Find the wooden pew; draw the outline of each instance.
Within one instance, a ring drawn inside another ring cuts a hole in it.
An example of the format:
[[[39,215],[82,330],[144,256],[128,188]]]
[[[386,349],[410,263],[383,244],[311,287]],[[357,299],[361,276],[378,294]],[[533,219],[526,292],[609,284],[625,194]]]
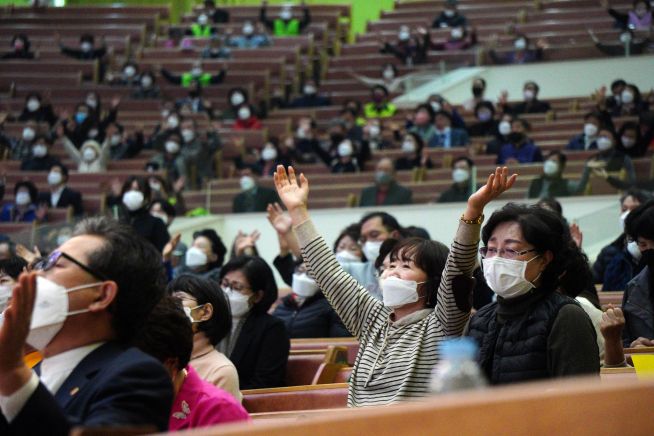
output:
[[[346,435],[371,434],[378,436],[395,436],[400,432],[405,435],[440,434],[472,435],[487,434],[528,434],[534,436],[558,434],[582,435],[653,434],[654,424],[648,412],[651,399],[654,395],[654,381],[625,380],[618,383],[599,383],[596,378],[555,380],[443,395],[414,402],[389,406],[364,408],[347,411],[336,411],[318,415],[306,415],[311,419],[299,419],[291,425],[286,420],[263,422],[259,425],[238,424],[216,427],[194,431],[196,436],[215,435],[281,435],[285,436],[341,434]]]
[[[285,383],[286,386],[295,386],[315,384],[314,381],[318,379],[321,372],[326,370],[325,365],[347,364],[347,348],[339,346],[330,345],[326,349],[308,350],[297,350],[289,355],[286,372]]]
[[[341,408],[346,406],[348,385],[344,383],[328,384],[304,386],[296,386],[280,388],[246,390],[242,390],[243,398],[242,404],[249,413],[274,412],[299,410],[326,409]]]
[[[355,338],[298,338],[294,339],[291,339],[291,352],[298,350],[311,350],[322,349],[326,350],[330,346],[336,346],[345,347],[347,350],[347,362],[353,364],[359,349],[359,341]]]

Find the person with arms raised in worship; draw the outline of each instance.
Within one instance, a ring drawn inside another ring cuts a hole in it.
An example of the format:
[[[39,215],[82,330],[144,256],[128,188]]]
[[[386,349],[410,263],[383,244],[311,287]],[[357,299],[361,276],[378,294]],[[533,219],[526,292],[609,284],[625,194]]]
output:
[[[475,245],[478,239],[485,206],[515,183],[516,176],[508,177],[508,170],[499,168],[490,176],[486,185],[469,198],[447,260],[439,244],[420,238],[408,238],[396,244],[388,257],[389,261],[380,277],[383,301],[376,300],[353,278],[343,270],[329,247],[319,234],[311,220],[307,207],[310,183],[302,174],[298,183],[293,167],[289,167],[288,172],[280,166],[274,178],[278,194],[289,212],[308,269],[350,332],[361,339],[349,386],[348,406],[367,406],[387,404],[428,396],[431,370],[439,360],[439,344],[447,337],[460,335],[469,318],[471,295],[470,277],[475,267],[476,259]]]

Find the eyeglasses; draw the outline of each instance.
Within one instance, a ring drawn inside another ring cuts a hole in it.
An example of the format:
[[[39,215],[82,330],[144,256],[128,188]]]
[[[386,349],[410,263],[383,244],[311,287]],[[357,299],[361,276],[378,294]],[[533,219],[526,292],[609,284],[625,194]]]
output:
[[[530,249],[521,251],[517,251],[509,248],[498,249],[493,247],[482,247],[478,249],[482,257],[494,257],[498,255],[503,258],[510,259],[515,259],[525,254],[536,251],[536,249]]]
[[[237,292],[242,292],[245,290],[251,289],[250,287],[242,284],[238,282],[230,282],[226,279],[223,279],[220,283],[221,287],[224,289],[228,288],[233,290]]]
[[[53,268],[62,257],[68,260],[76,265],[86,272],[93,276],[102,280],[110,280],[107,276],[101,273],[96,271],[62,251],[53,251],[47,259],[43,259],[37,262],[34,266],[35,269],[43,271],[47,271]]]

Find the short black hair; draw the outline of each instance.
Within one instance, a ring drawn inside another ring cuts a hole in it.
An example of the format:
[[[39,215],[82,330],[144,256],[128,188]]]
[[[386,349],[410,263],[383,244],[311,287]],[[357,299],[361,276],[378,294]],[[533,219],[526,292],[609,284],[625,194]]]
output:
[[[426,229],[422,227],[416,226],[409,226],[404,228],[404,232],[406,237],[414,237],[426,239],[431,239],[429,232]]]
[[[627,216],[625,220],[625,231],[631,239],[636,240],[640,237],[654,241],[654,200],[649,200],[631,211]]]
[[[525,241],[534,246],[535,251],[540,254],[549,251],[553,254],[552,260],[541,273],[542,289],[546,292],[554,291],[558,286],[559,278],[564,272],[568,255],[578,249],[572,238],[567,224],[562,217],[552,211],[533,205],[529,206],[509,203],[492,214],[487,223],[482,230],[482,243],[486,246],[494,230],[499,224],[507,222],[516,222],[520,227]]]
[[[428,112],[429,116],[430,122],[434,121],[435,114],[434,110],[430,104],[426,103],[422,103],[417,106],[416,107],[414,111],[417,112],[421,110],[425,110]]]
[[[165,293],[166,279],[161,253],[148,241],[136,233],[132,227],[107,217],[95,217],[82,220],[76,227],[73,236],[89,235],[96,236],[104,240],[103,247],[88,254],[88,266],[114,281],[118,287],[118,292],[109,309],[112,327],[118,341],[128,342],[142,326],[149,313]]]
[[[169,359],[176,359],[177,365],[177,370],[182,370],[189,364],[193,347],[193,334],[191,322],[184,312],[181,300],[169,296],[163,296],[149,314],[144,327],[136,337],[134,341],[135,346],[158,360],[163,364]]]
[[[555,212],[560,216],[563,216],[562,204],[553,197],[543,197],[535,204],[540,207],[548,209]]]
[[[354,242],[358,244],[360,237],[361,225],[357,223],[353,223],[348,226],[344,229],[341,232],[336,239],[333,246],[333,251],[336,252],[339,242],[345,237],[350,237]],[[362,253],[362,261],[366,262],[365,254]]]
[[[188,274],[183,274],[169,283],[167,287],[167,293],[172,295],[175,292],[181,291],[190,295],[196,300],[198,305],[203,305],[210,303],[213,307],[213,315],[211,319],[198,323],[198,330],[204,332],[207,336],[211,344],[215,346],[231,331],[232,325],[231,311],[228,299],[217,282],[194,275]]]
[[[375,91],[379,91],[378,90],[383,92],[385,96],[389,96],[389,92],[387,88],[383,85],[377,84],[378,85],[374,85],[371,89],[371,93],[375,93]]]
[[[208,228],[193,232],[193,240],[199,237],[204,237],[208,239],[211,243],[211,251],[217,255],[217,260],[209,266],[212,268],[222,266],[224,261],[227,250],[221,239],[215,230]]]
[[[381,219],[383,225],[389,233],[390,232],[395,231],[402,232],[402,228],[396,218],[389,214],[385,212],[379,211],[375,211],[367,214],[363,216],[359,222],[359,225],[362,226],[366,222],[371,219],[378,217]]]
[[[612,91],[614,89],[617,87],[623,87],[627,84],[625,80],[621,79],[617,79],[613,81],[610,86]]]
[[[545,156],[545,160],[547,160],[551,157],[553,156],[557,156],[559,160],[560,165],[560,169],[561,171],[565,168],[567,161],[567,157],[562,151],[556,150],[552,150]]]
[[[435,113],[435,117],[442,116],[446,117],[450,122],[451,124],[453,120],[452,114],[445,110],[441,110]]]
[[[566,258],[564,271],[559,280],[559,288],[564,295],[575,298],[583,292],[594,288],[593,280],[593,276],[587,255],[579,249],[575,250],[571,249]]]
[[[241,271],[248,281],[251,288],[255,293],[259,291],[263,291],[263,297],[259,302],[255,303],[251,309],[251,313],[266,313],[277,299],[278,293],[278,289],[274,277],[272,269],[262,258],[254,256],[237,256],[224,265],[220,273],[220,279],[222,280],[226,274],[232,271]]]
[[[68,169],[65,165],[60,162],[56,162],[52,164],[51,164],[49,168],[47,169],[50,171],[54,168],[56,167],[61,169],[62,176],[67,180],[69,175],[69,173]]]
[[[455,164],[461,161],[466,161],[469,167],[469,168],[473,168],[475,165],[473,160],[466,156],[460,156],[458,157],[452,161],[451,167],[454,168]]]
[[[511,122],[512,125],[514,122],[518,122],[521,124],[525,131],[531,131],[531,125],[526,119],[518,117],[514,117]]]
[[[31,203],[36,203],[38,196],[38,190],[34,183],[28,180],[23,180],[17,182],[14,187],[14,197],[20,188],[27,188],[31,199]]]
[[[394,261],[398,260],[411,261],[427,275],[427,280],[424,285],[428,290],[425,302],[426,307],[435,307],[437,300],[437,295],[446,261],[449,251],[448,247],[439,242],[417,237],[410,237],[399,241],[395,244],[390,252],[390,260]]]
[[[13,256],[6,259],[0,260],[0,272],[5,274],[11,277],[12,279],[17,280],[19,275],[24,271],[28,264],[24,259],[18,256]]]
[[[624,193],[620,198],[620,204],[622,204],[628,197],[632,197],[638,201],[641,204],[648,202],[651,198],[647,193],[639,189],[631,188]]]

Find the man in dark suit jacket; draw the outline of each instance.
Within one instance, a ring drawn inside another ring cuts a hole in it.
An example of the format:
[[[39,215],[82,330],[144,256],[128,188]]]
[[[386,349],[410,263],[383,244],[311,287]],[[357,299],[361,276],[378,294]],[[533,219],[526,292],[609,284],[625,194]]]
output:
[[[39,281],[35,272],[21,274],[0,331],[0,434],[32,434],[67,435],[74,426],[101,427],[145,427],[153,431],[166,431],[173,398],[172,382],[165,368],[154,358],[128,346],[132,337],[139,330],[150,311],[164,294],[166,279],[159,252],[150,244],[137,236],[131,228],[104,217],[82,220],[75,236],[63,244],[40,266]],[[44,359],[35,373],[23,362],[23,350],[27,343],[43,353]]]
[[[269,204],[280,201],[275,190],[260,186],[257,179],[260,175],[260,169],[255,166],[245,165],[239,169],[240,183],[242,192],[235,196],[233,200],[233,206],[232,210],[234,213],[255,212],[264,212]]]
[[[43,192],[39,193],[38,204],[45,204],[49,207],[60,208],[64,208],[73,207],[73,212],[75,216],[81,216],[83,213],[82,197],[80,192],[71,189],[66,186],[68,179],[68,170],[63,164],[57,163],[50,167],[47,180],[50,188],[50,192]]]
[[[393,163],[390,158],[383,158],[377,163],[375,175],[375,185],[363,189],[360,196],[359,206],[400,205],[412,203],[412,194],[411,190],[398,184],[395,180],[395,172]]]

